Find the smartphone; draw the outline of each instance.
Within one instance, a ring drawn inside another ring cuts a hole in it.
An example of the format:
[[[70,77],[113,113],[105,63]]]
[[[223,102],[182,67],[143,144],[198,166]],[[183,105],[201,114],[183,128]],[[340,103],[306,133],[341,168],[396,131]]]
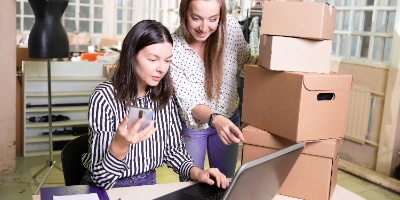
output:
[[[143,130],[145,128],[151,123],[153,116],[153,110],[148,108],[144,108],[133,106],[131,106],[129,110],[129,125],[131,125],[140,119],[140,118],[144,118],[145,120],[141,125],[139,129],[139,131]]]

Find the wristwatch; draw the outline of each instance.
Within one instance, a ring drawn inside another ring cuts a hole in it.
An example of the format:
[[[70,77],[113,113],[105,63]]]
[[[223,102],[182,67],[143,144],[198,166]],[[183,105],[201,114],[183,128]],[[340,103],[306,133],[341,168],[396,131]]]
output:
[[[209,118],[209,120],[208,125],[213,128],[215,128],[212,123],[213,122],[213,118],[218,115],[221,115],[218,113],[212,113]]]

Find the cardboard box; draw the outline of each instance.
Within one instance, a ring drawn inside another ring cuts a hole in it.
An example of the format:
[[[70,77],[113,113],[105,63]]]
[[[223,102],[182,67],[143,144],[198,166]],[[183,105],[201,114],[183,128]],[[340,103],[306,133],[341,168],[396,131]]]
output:
[[[322,41],[298,38],[266,35],[261,35],[260,37],[258,65],[267,68],[271,70],[284,71],[313,72],[320,73],[330,73],[330,68],[332,45],[332,40],[324,40]]]
[[[327,200],[332,197],[336,184],[338,165],[338,153],[343,139],[330,139],[318,141],[307,142],[305,148],[293,167],[280,189],[278,194],[309,200]],[[247,126],[242,131],[245,138],[246,139],[243,145],[242,159],[242,163],[264,156],[294,144],[294,142],[288,140],[251,126]]]
[[[349,93],[352,86],[352,75],[338,74],[334,73],[330,74],[291,72],[281,72],[269,70],[255,65],[246,65],[245,70],[242,113],[242,121],[248,124],[293,141],[301,141],[316,140],[334,138],[342,138],[345,132]]]
[[[28,48],[16,46],[16,66],[19,68],[23,67],[22,66],[22,62],[25,61],[47,61],[47,59],[43,59],[31,58],[29,57],[29,53]]]
[[[332,40],[334,35],[334,29],[336,17],[336,9],[330,5],[324,3],[314,2],[304,2],[282,1],[264,1],[264,5],[260,30],[260,34],[274,35],[289,36],[303,38],[307,38],[319,40]]]
[[[116,68],[116,66],[112,64],[104,64],[103,67],[103,77],[107,78],[107,80],[111,80],[111,78],[112,78]]]

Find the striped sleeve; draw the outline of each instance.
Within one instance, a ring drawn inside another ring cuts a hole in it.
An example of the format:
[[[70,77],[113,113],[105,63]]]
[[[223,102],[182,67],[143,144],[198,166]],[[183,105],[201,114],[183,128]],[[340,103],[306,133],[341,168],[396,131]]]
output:
[[[177,173],[182,175],[188,181],[190,177],[190,170],[194,165],[192,159],[186,150],[185,146],[181,138],[180,133],[182,128],[181,123],[179,118],[178,109],[175,98],[173,98],[170,104],[170,130],[167,137],[166,141],[167,141],[165,153],[165,161],[168,165],[170,167]]]
[[[112,103],[114,101],[113,88],[108,85],[99,85],[93,93],[90,99],[88,115],[89,121],[90,133],[89,137],[91,140],[91,161],[90,167],[92,174],[92,179],[97,186],[107,189],[111,188],[114,184],[116,180],[123,176],[124,172],[127,171],[128,167],[125,160],[119,160],[114,157],[108,152],[108,148],[115,134],[116,127],[115,124],[120,124],[120,116],[115,116],[116,113],[125,113],[123,112],[113,112],[114,108],[110,105],[117,106]]]

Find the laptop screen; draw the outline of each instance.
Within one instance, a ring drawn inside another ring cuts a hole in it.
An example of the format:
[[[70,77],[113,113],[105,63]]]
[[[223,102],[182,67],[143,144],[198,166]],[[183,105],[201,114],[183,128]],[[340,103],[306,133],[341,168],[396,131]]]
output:
[[[210,186],[204,183],[198,183],[157,198],[157,200],[172,200],[205,199],[211,199],[206,195],[211,195],[215,196],[216,192],[222,192],[222,199],[230,200],[257,199],[269,200],[273,199],[300,155],[306,143],[298,143],[257,159],[255,159],[244,164],[237,170],[228,188],[224,191],[214,186]],[[215,192],[210,190],[215,189]]]
[[[273,199],[300,155],[306,143],[299,143],[257,159],[248,162],[242,165],[237,171],[229,187],[225,193],[223,199]]]

